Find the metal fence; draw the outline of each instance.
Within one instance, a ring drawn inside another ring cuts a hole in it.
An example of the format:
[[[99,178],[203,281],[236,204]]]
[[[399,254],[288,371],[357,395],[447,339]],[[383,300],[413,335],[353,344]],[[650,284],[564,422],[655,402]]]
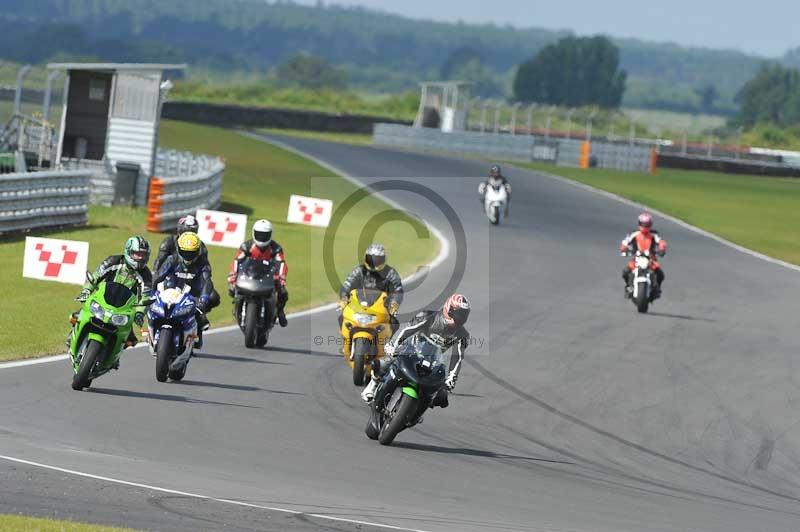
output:
[[[646,172],[652,170],[652,147],[633,143],[618,143],[577,139],[549,138],[536,135],[520,135],[483,133],[470,131],[446,133],[437,129],[414,127],[392,124],[376,124],[372,141],[376,145],[424,152],[460,155],[470,155],[502,160],[530,162],[539,161],[554,163],[564,166],[592,166],[629,171]]]
[[[0,233],[9,233],[41,228],[82,225],[86,224],[89,203],[90,187],[90,173],[85,171],[54,171],[50,172],[16,173],[0,175]]]

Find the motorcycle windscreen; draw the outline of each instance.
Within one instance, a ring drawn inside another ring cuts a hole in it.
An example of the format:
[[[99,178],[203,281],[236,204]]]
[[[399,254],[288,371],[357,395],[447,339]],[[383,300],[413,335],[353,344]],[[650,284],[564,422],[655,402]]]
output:
[[[110,306],[117,308],[121,308],[127,305],[130,300],[136,297],[132,290],[123,284],[113,282],[109,282],[105,284],[104,295],[105,302]]]
[[[242,264],[238,272],[236,283],[237,288],[243,291],[256,295],[264,295],[268,294],[274,289],[275,283],[274,279],[273,266],[271,262],[265,264],[264,261],[248,258]]]
[[[383,294],[381,290],[366,288],[356,289],[356,296],[361,305],[366,308],[373,306],[375,303]]]

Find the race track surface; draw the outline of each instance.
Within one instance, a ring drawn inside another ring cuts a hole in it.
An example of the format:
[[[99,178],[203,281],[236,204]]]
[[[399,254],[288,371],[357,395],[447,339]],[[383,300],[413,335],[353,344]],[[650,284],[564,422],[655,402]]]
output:
[[[459,287],[474,303],[469,328],[476,340],[448,409],[428,411],[423,424],[400,434],[393,447],[383,447],[363,436],[368,412],[339,353],[325,338],[336,334],[335,315],[331,311],[294,319],[286,330],[275,329],[268,350],[245,350],[239,331],[211,335],[181,384],[155,382],[152,357],[143,349],[126,353],[120,372],[101,378],[90,392],[72,392],[67,361],[0,370],[0,475],[0,511],[64,517],[151,530],[382,530],[376,524],[425,531],[778,531],[800,530],[800,392],[795,357],[800,351],[797,324],[799,273],[737,251],[666,220],[655,222],[669,243],[664,297],[643,317],[623,297],[617,243],[635,224],[636,208],[556,179],[516,169],[506,169],[515,189],[510,220],[490,228],[475,195],[487,164],[299,139],[280,139],[366,182],[400,178],[442,195],[458,215],[467,249],[459,249],[441,209],[416,193],[389,190],[386,195],[428,220],[454,242],[448,259],[407,296],[404,312],[427,306],[452,276],[464,273]],[[243,506],[94,479],[7,460],[13,458],[164,489],[255,505]],[[463,272],[457,267],[459,252],[464,253]]]

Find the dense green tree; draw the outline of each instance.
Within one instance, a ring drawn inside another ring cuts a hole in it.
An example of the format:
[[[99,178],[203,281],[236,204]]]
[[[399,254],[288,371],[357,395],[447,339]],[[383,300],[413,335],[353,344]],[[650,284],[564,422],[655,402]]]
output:
[[[347,78],[345,72],[341,69],[333,66],[325,59],[305,54],[296,54],[277,69],[278,82],[313,89],[327,88],[338,89],[344,89],[347,85]]]
[[[695,91],[701,102],[701,107],[704,112],[709,113],[713,113],[715,109],[714,105],[718,95],[716,88],[714,85],[709,84]]]
[[[514,95],[518,101],[544,103],[569,106],[597,105],[608,108],[615,108],[620,105],[625,88],[627,74],[619,68],[619,50],[608,38],[600,36],[585,38],[568,37],[544,48],[535,57],[520,65],[513,85]]]
[[[768,122],[781,126],[795,125],[800,124],[800,70],[784,67],[778,64],[768,64],[763,65],[755,77],[747,82],[737,98],[741,102],[741,106],[738,120],[741,124],[749,127],[761,122]]]

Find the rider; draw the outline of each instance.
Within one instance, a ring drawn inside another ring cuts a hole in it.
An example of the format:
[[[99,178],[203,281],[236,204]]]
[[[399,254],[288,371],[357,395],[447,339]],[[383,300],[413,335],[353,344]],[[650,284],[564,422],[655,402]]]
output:
[[[190,293],[197,299],[198,321],[198,338],[195,345],[198,349],[203,346],[202,331],[208,329],[209,323],[206,314],[221,303],[218,293],[213,289],[210,266],[200,259],[201,251],[201,241],[195,232],[185,232],[178,237],[177,244],[178,254],[168,256],[154,278],[154,284],[157,285],[169,278],[176,280],[181,280],[191,287]]]
[[[656,231],[652,230],[653,218],[650,213],[642,212],[638,218],[639,230],[627,235],[620,244],[620,252],[624,254],[634,254],[638,251],[649,251],[651,256],[651,266],[656,276],[656,283],[653,287],[653,297],[658,298],[661,294],[661,289],[665,276],[660,264],[654,259],[655,255],[664,256],[667,249],[667,243]],[[635,267],[634,261],[630,261],[623,270],[622,277],[626,284],[625,289],[625,298],[632,298],[632,291],[633,271]]]
[[[289,297],[288,291],[286,287],[286,279],[288,270],[283,249],[281,245],[272,239],[273,227],[270,221],[262,219],[255,222],[252,229],[252,238],[242,243],[239,248],[230,269],[228,278],[229,294],[233,295],[238,269],[242,262],[249,257],[257,260],[274,261],[278,266],[278,272],[275,278],[275,285],[277,293],[277,318],[281,327],[286,327],[288,322],[284,310]]]
[[[100,264],[91,278],[87,280],[82,290],[75,300],[82,303],[86,301],[95,290],[101,281],[114,282],[125,285],[135,293],[139,303],[149,299],[153,279],[152,274],[147,266],[150,256],[150,244],[143,236],[132,236],[125,243],[123,254],[109,256]],[[126,347],[135,345],[139,342],[132,329],[126,342]],[[134,321],[140,328],[144,322],[144,312],[137,312],[134,317]]]
[[[484,203],[485,194],[488,186],[502,186],[506,189],[507,196],[505,214],[507,218],[509,215],[509,209],[511,198],[511,185],[505,176],[503,176],[500,166],[495,164],[491,166],[489,173],[489,178],[485,181],[481,182],[479,186],[479,200],[482,206]]]
[[[168,236],[163,240],[159,247],[158,253],[153,265],[153,271],[157,273],[160,269],[167,257],[177,254],[177,240],[183,233],[188,232],[199,233],[199,224],[195,216],[190,214],[179,219],[177,225],[177,229],[176,234]],[[208,254],[206,246],[201,241],[201,250],[199,260],[208,263]]]
[[[425,339],[437,347],[441,355],[451,348],[456,359],[455,364],[451,363],[451,369],[445,381],[446,390],[442,389],[437,393],[434,405],[446,408],[449,404],[446,392],[454,389],[469,340],[469,334],[464,327],[470,314],[470,304],[466,297],[460,294],[454,294],[447,299],[439,311],[421,311],[411,322],[401,329],[387,342],[384,349],[386,356],[380,360],[380,368],[377,375],[373,372],[371,381],[363,390],[361,396],[367,402],[371,402],[381,377],[389,367],[397,346],[406,341],[414,342],[418,339]]]
[[[339,294],[339,308],[340,312],[348,305],[351,290],[362,288],[379,290],[388,293],[387,308],[391,317],[392,330],[396,331],[399,324],[396,315],[403,300],[404,292],[401,278],[397,271],[386,263],[386,254],[384,246],[378,243],[373,243],[368,246],[365,252],[364,262],[354,268],[342,284]],[[340,313],[340,326],[342,318]]]

